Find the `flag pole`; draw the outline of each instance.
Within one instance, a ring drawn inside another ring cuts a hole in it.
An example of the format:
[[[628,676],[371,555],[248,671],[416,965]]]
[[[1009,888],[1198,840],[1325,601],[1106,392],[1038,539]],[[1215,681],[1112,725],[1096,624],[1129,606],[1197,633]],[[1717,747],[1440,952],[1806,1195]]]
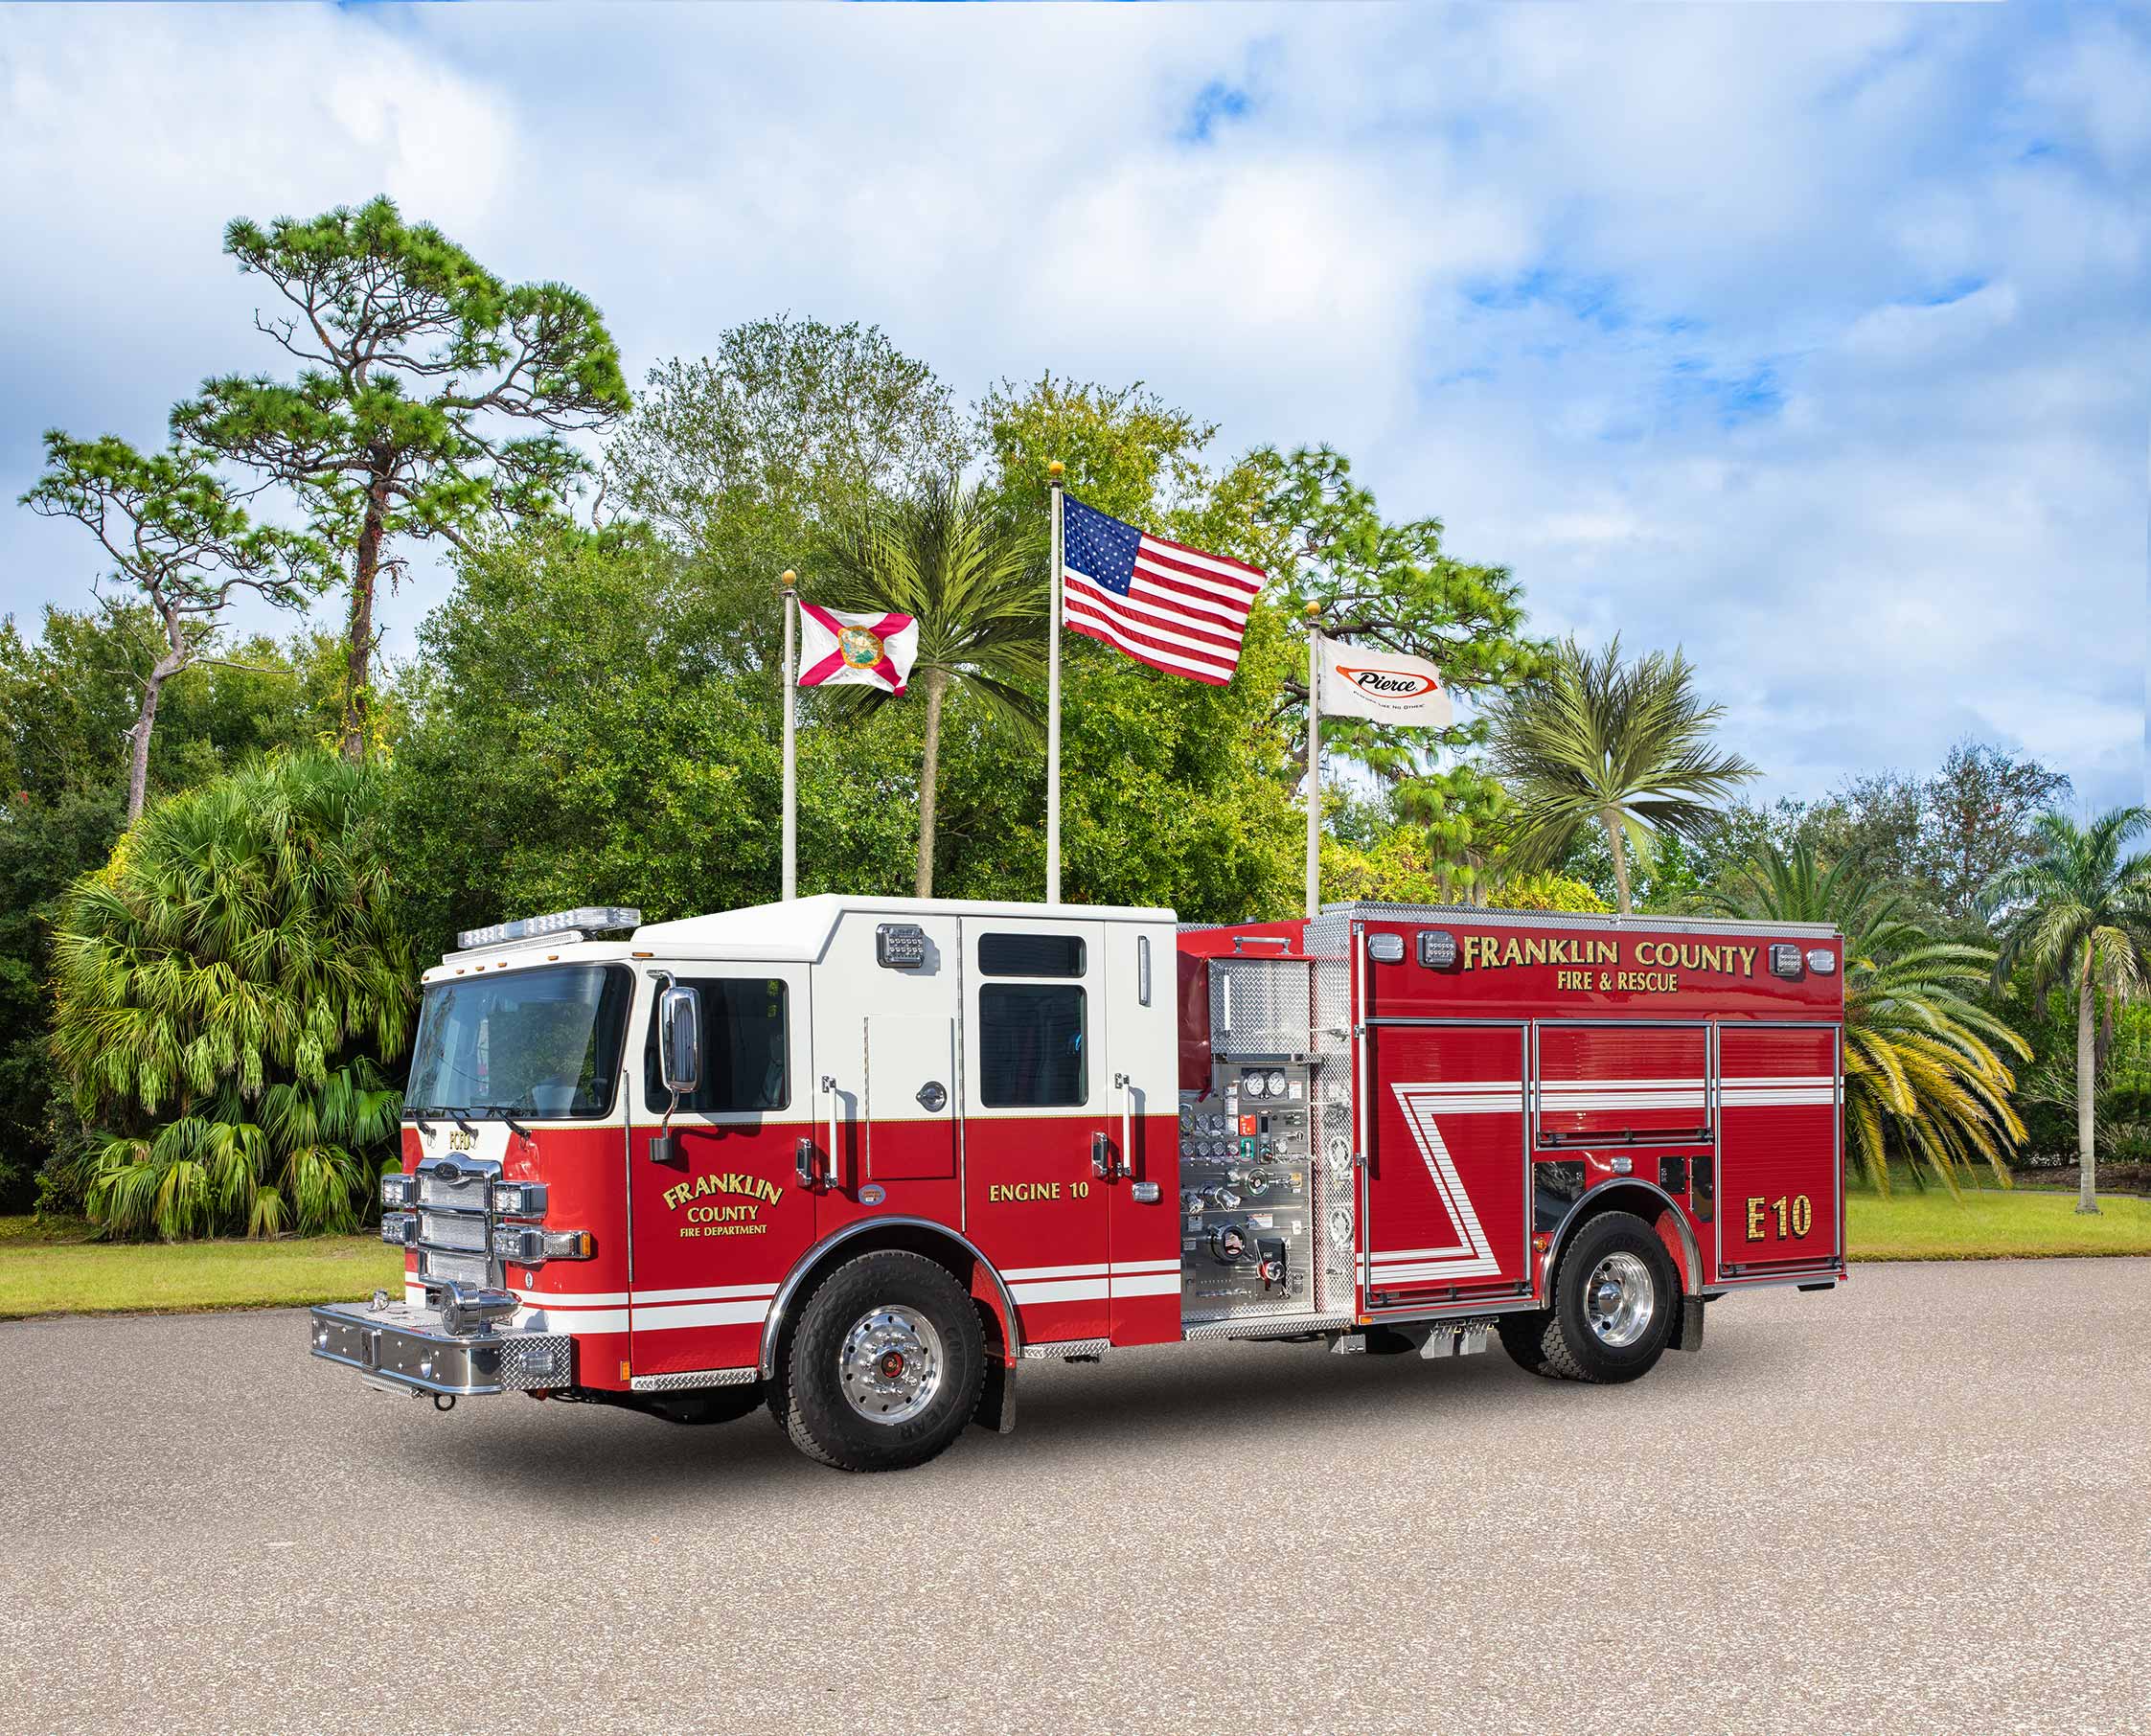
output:
[[[1319,915],[1319,848],[1321,822],[1319,758],[1320,694],[1322,667],[1322,637],[1318,628],[1319,605],[1312,602],[1305,608],[1308,628],[1309,669],[1307,749],[1307,826],[1305,878],[1306,916],[1311,921]]]
[[[1064,464],[1057,460],[1049,463],[1051,514],[1050,544],[1046,827],[1046,902],[1052,906],[1061,903],[1061,764],[1060,715],[1063,543]]]
[[[796,785],[795,753],[796,652],[795,644],[797,601],[795,572],[787,569],[781,576],[784,630],[782,766],[783,789],[781,899],[789,902],[797,898],[796,855]]]

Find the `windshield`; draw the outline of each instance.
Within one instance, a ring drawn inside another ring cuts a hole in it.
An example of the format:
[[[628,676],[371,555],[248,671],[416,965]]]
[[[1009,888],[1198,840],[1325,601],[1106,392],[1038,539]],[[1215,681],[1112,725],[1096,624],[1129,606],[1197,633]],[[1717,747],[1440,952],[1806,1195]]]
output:
[[[561,966],[492,978],[436,985],[425,992],[405,1097],[407,1114],[446,1113],[550,1118],[596,1118],[612,1108],[632,982],[625,967]]]

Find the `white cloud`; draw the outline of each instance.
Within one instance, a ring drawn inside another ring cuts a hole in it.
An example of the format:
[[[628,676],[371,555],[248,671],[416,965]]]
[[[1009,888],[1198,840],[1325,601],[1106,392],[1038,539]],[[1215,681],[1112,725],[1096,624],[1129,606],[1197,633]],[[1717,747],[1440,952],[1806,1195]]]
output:
[[[385,189],[513,277],[563,277],[601,301],[633,368],[707,348],[723,325],[780,308],[879,322],[967,393],[1046,369],[1152,384],[1224,424],[1226,441],[1340,444],[1395,514],[1440,514],[1457,553],[1513,565],[1542,628],[1685,646],[1728,711],[1728,732],[1785,788],[1814,791],[1861,765],[1926,765],[1965,730],[2041,753],[2102,801],[2140,794],[2151,272],[2140,188],[2151,146],[2151,45],[2126,15],[1867,9],[1429,10],[1302,9],[423,9],[417,11],[15,10],[0,57],[0,216],[18,243],[8,282],[0,484],[21,491],[45,423],[155,437],[166,406],[208,372],[275,363],[246,324],[255,297],[217,251],[228,217],[314,211]],[[77,595],[89,570],[80,540],[17,512],[0,523],[1,606]],[[423,594],[391,612],[405,644]]]

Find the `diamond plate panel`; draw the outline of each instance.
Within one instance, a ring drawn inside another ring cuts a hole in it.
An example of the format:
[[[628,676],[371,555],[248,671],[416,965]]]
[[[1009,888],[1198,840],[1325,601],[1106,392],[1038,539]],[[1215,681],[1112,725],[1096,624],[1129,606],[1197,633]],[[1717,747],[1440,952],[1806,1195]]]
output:
[[[1311,1018],[1310,966],[1304,959],[1250,958],[1213,958],[1209,971],[1213,1053],[1221,1057],[1297,1055],[1311,1051]]]

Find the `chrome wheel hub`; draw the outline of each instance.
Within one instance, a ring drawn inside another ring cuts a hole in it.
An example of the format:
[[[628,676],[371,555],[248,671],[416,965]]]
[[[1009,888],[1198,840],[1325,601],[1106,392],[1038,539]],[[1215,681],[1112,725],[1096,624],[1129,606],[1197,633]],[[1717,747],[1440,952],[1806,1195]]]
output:
[[[1584,1297],[1586,1318],[1592,1332],[1603,1344],[1617,1348],[1633,1344],[1644,1335],[1655,1315],[1656,1292],[1650,1270],[1642,1259],[1629,1252],[1615,1252],[1603,1257],[1586,1282]]]
[[[839,1384],[849,1405],[863,1418],[885,1425],[900,1424],[917,1416],[931,1404],[940,1387],[946,1366],[942,1343],[930,1320],[907,1307],[888,1305],[862,1315],[846,1333],[839,1354]]]

